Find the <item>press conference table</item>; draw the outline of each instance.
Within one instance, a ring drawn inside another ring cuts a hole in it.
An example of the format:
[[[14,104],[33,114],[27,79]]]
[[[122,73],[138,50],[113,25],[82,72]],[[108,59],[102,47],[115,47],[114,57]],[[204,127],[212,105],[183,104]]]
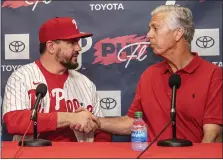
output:
[[[20,151],[16,158],[135,158],[141,153],[131,150],[131,143],[123,142],[104,142],[88,143],[66,142],[53,142],[52,146],[44,147],[23,147]],[[202,144],[195,144],[190,147],[158,147],[155,142],[142,156],[141,158],[222,158],[222,143]],[[2,158],[13,158],[15,154],[19,148],[17,142],[3,142],[2,149]]]

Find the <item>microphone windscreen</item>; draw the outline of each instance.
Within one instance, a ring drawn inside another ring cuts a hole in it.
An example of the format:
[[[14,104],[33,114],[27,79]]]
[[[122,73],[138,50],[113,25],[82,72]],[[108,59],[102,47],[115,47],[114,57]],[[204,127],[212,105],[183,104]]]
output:
[[[176,88],[179,88],[181,84],[181,79],[180,75],[179,75],[175,73],[171,75],[169,79],[169,87],[172,88],[175,84]]]
[[[39,94],[41,94],[41,98],[42,98],[46,95],[47,91],[47,86],[43,83],[41,83],[37,86],[36,91],[36,96]]]

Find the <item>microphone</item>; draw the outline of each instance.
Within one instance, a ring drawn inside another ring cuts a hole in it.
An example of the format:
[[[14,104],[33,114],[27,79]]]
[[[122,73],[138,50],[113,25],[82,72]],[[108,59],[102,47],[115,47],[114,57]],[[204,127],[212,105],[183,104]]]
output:
[[[175,112],[176,104],[176,93],[178,88],[180,87],[181,83],[181,79],[179,75],[177,74],[172,74],[169,79],[169,87],[172,88],[172,94],[171,109],[171,119],[174,123],[175,122],[176,116],[176,110]],[[175,123],[173,124],[174,126],[173,132],[176,132],[175,131],[175,127],[176,127]],[[173,137],[177,137],[175,135],[175,133],[172,133],[174,134]]]
[[[35,115],[36,117],[36,113],[41,99],[44,98],[47,92],[47,86],[44,84],[42,83],[38,85],[36,89],[36,97],[37,97],[36,101],[34,105],[34,108],[32,112],[31,119],[32,120],[34,121],[36,119]]]
[[[171,107],[170,116],[171,114],[172,128],[172,139],[170,139],[162,140],[158,141],[157,145],[159,146],[170,147],[176,147],[191,146],[193,145],[191,141],[190,140],[182,139],[178,139],[176,135],[176,98],[177,88],[178,90],[181,84],[181,77],[177,74],[175,73],[171,75],[169,79],[169,87],[172,88],[172,94]]]
[[[177,74],[172,74],[169,79],[169,87],[172,88],[172,93],[171,110],[171,119],[166,125],[159,133],[154,139],[145,149],[145,150],[140,153],[137,157],[138,160],[150,147],[160,136],[167,128],[171,123],[172,121],[172,133],[173,137],[172,139],[162,140],[158,141],[157,145],[159,146],[170,147],[176,147],[187,146],[191,146],[193,145],[191,141],[182,139],[177,139],[176,136],[176,109],[175,111],[176,105],[176,92],[179,87],[180,87],[181,83],[181,79],[179,75]]]
[[[41,83],[37,86],[36,91],[36,98],[37,96],[34,106],[34,108],[32,112],[30,120],[33,121],[33,140],[29,141],[24,141],[23,146],[33,147],[42,146],[52,146],[52,145],[51,141],[42,139],[38,139],[37,136],[38,131],[37,130],[37,124],[38,116],[37,112],[39,104],[41,99],[44,98],[47,92],[47,86],[43,83]],[[22,141],[20,141],[19,144],[20,147],[22,145]]]

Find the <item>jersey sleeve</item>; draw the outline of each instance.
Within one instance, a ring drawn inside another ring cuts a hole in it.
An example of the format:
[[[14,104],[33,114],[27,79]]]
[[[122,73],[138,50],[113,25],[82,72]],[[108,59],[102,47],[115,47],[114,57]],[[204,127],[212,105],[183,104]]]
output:
[[[28,88],[26,85],[26,79],[24,75],[19,71],[18,70],[12,73],[12,74],[9,78],[5,87],[5,90],[3,102],[3,119],[7,129],[10,134],[24,134],[24,133],[27,128],[29,123],[30,123],[31,111],[31,104],[28,94]],[[38,113],[38,131],[41,132],[53,131],[56,130],[57,122],[57,113]],[[28,134],[34,133],[33,132],[33,126],[31,126],[27,133]]]
[[[17,71],[16,71],[12,73],[12,74],[9,78],[5,87],[5,91],[3,101],[3,115],[8,112],[17,110],[21,110],[30,109],[30,104],[29,100],[28,93],[24,76]]]
[[[9,134],[13,134],[20,135],[24,134],[31,120],[30,119],[32,110],[19,110],[17,111],[12,111],[5,114],[3,118],[4,122],[6,125],[7,130]],[[57,113],[55,112],[51,112],[53,113],[38,113],[38,118],[37,122],[38,124],[37,128],[39,133],[43,132],[54,131],[56,130],[57,124]],[[32,124],[27,132],[27,134],[33,134],[33,126]]]

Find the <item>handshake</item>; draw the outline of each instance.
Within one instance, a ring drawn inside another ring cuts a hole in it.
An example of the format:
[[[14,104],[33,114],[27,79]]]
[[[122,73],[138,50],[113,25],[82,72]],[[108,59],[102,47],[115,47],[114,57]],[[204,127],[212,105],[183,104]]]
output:
[[[85,108],[80,108],[76,110],[74,114],[75,114],[75,118],[72,118],[71,124],[70,127],[72,130],[77,131],[84,133],[88,133],[92,131],[96,131],[95,130],[100,128],[100,124],[101,125],[99,120],[96,116],[91,113]]]

